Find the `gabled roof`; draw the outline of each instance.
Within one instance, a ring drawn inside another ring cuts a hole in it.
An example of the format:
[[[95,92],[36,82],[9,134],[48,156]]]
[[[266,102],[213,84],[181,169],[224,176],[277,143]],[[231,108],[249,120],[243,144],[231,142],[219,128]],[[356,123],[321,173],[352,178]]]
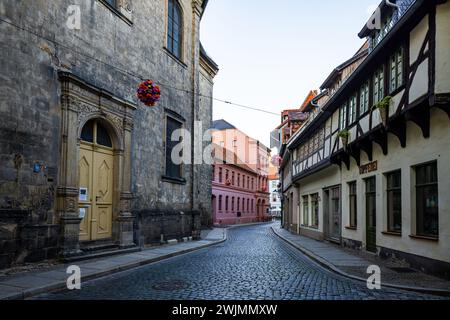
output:
[[[308,95],[304,101],[300,108],[300,111],[304,111],[303,110],[314,97],[317,96],[318,93],[317,90],[311,90],[308,94]]]
[[[225,120],[224,119],[220,119],[213,122],[212,128],[218,130],[230,130],[237,129],[236,127]]]
[[[362,50],[360,49],[354,56],[343,63],[334,69],[321,86],[320,88],[321,90],[328,89],[331,85],[345,68],[362,58],[368,55],[368,48]],[[367,42],[363,47],[366,46]]]

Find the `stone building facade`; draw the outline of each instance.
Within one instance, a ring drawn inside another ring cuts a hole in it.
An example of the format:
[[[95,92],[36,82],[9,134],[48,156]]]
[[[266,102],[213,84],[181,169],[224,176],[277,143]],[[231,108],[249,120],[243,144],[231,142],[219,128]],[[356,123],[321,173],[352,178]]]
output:
[[[175,128],[183,128],[193,133],[197,123],[201,123],[205,131],[212,125],[212,94],[213,78],[219,69],[200,46],[199,35],[201,18],[207,4],[206,0],[172,0],[150,1],[119,0],[59,1],[26,1],[4,0],[0,8],[0,72],[2,79],[0,87],[0,160],[0,267],[52,258],[79,255],[93,247],[123,249],[158,243],[162,240],[198,235],[200,228],[211,224],[211,166],[187,164],[175,166],[169,157],[173,144],[169,137]],[[162,89],[162,98],[155,107],[146,107],[136,99],[136,90],[142,79],[153,79]]]

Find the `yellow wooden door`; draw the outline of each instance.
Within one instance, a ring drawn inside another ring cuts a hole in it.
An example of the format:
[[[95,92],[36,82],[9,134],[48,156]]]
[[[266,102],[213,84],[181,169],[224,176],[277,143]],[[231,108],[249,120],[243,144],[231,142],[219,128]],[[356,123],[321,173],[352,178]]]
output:
[[[94,153],[93,191],[94,199],[91,224],[92,232],[92,240],[104,239],[112,236],[113,183],[113,154],[111,150],[97,147],[97,149]]]
[[[88,241],[112,238],[113,188],[114,188],[113,173],[113,166],[114,162],[113,151],[112,147],[97,144],[97,129],[100,125],[95,122],[91,125],[93,134],[88,141],[82,141],[80,145],[79,176],[79,181],[80,195],[79,202],[80,214],[83,218],[80,224],[80,241]]]
[[[93,157],[94,153],[91,145],[85,143],[81,143],[80,149],[79,172],[80,176],[79,181],[80,190],[86,190],[86,198],[84,198],[80,195],[79,205],[80,213],[84,213],[84,217],[81,222],[80,227],[80,241],[86,241],[91,240],[91,226],[93,198],[93,163]]]

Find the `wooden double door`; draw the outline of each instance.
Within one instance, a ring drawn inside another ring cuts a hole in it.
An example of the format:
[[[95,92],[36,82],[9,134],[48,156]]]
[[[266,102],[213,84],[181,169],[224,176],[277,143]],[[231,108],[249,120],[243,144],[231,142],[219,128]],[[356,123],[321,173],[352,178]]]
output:
[[[89,241],[107,239],[112,237],[113,190],[114,188],[114,156],[111,142],[108,137],[104,136],[108,133],[96,122],[88,124],[92,130],[92,134],[85,135],[85,140],[80,143],[79,174],[80,197],[79,199],[80,217],[83,218],[80,225],[80,241]]]

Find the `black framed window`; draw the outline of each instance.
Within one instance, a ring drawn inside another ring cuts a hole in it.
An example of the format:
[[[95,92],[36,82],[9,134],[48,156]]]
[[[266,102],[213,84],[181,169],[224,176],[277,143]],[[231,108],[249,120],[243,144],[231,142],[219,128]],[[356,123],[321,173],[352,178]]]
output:
[[[180,5],[177,0],[168,0],[168,26],[167,35],[168,33],[167,42],[167,49],[176,57],[181,60],[182,50],[182,11]]]
[[[416,177],[416,231],[418,236],[439,237],[439,218],[438,195],[438,177],[437,162],[426,164],[415,167]]]
[[[370,98],[369,94],[370,90],[370,86],[369,81],[366,81],[362,86],[360,89],[360,95],[359,114],[362,115],[366,113],[369,109]]]
[[[219,168],[219,183],[223,183],[223,169],[221,168]]]
[[[401,87],[404,83],[403,71],[404,67],[403,48],[400,48],[391,56],[390,61],[390,91],[392,92]]]
[[[349,119],[348,120],[348,124],[351,125],[357,120],[357,96],[356,94],[350,98],[348,104],[348,115]]]
[[[384,97],[385,92],[384,91],[384,66],[381,66],[375,73],[373,79],[373,101],[374,105],[381,101]]]
[[[349,190],[349,226],[352,228],[357,228],[357,182],[355,181],[356,182],[351,182],[348,184]]]
[[[234,212],[235,206],[235,197],[232,197],[231,207],[231,211]]]
[[[346,128],[347,126],[347,106],[346,104],[342,106],[341,106],[340,110],[339,125],[340,130],[342,130]]]
[[[303,196],[303,225],[308,226],[309,226],[309,196]]]
[[[222,207],[222,202],[223,196],[221,195],[219,195],[219,202],[218,207],[219,205],[219,211],[222,211],[223,205]]]
[[[237,182],[237,186],[240,187],[241,175],[242,174],[238,173]]]
[[[229,196],[226,196],[225,201],[225,211],[227,211],[228,213],[229,207]]]
[[[401,176],[401,170],[399,170],[394,172],[386,174],[387,182],[387,226],[389,232],[400,233],[402,232],[402,190],[401,185],[402,181]]]
[[[315,194],[311,195],[311,200],[312,218],[312,227],[317,228],[319,227],[319,194]]]
[[[166,148],[166,161],[165,176],[169,178],[178,179],[182,179],[182,164],[174,164],[172,157],[172,152],[176,145],[182,141],[172,141],[172,134],[177,130],[182,129],[183,123],[171,117],[167,116],[166,119],[166,142],[165,140]],[[182,154],[179,155],[182,156]]]

